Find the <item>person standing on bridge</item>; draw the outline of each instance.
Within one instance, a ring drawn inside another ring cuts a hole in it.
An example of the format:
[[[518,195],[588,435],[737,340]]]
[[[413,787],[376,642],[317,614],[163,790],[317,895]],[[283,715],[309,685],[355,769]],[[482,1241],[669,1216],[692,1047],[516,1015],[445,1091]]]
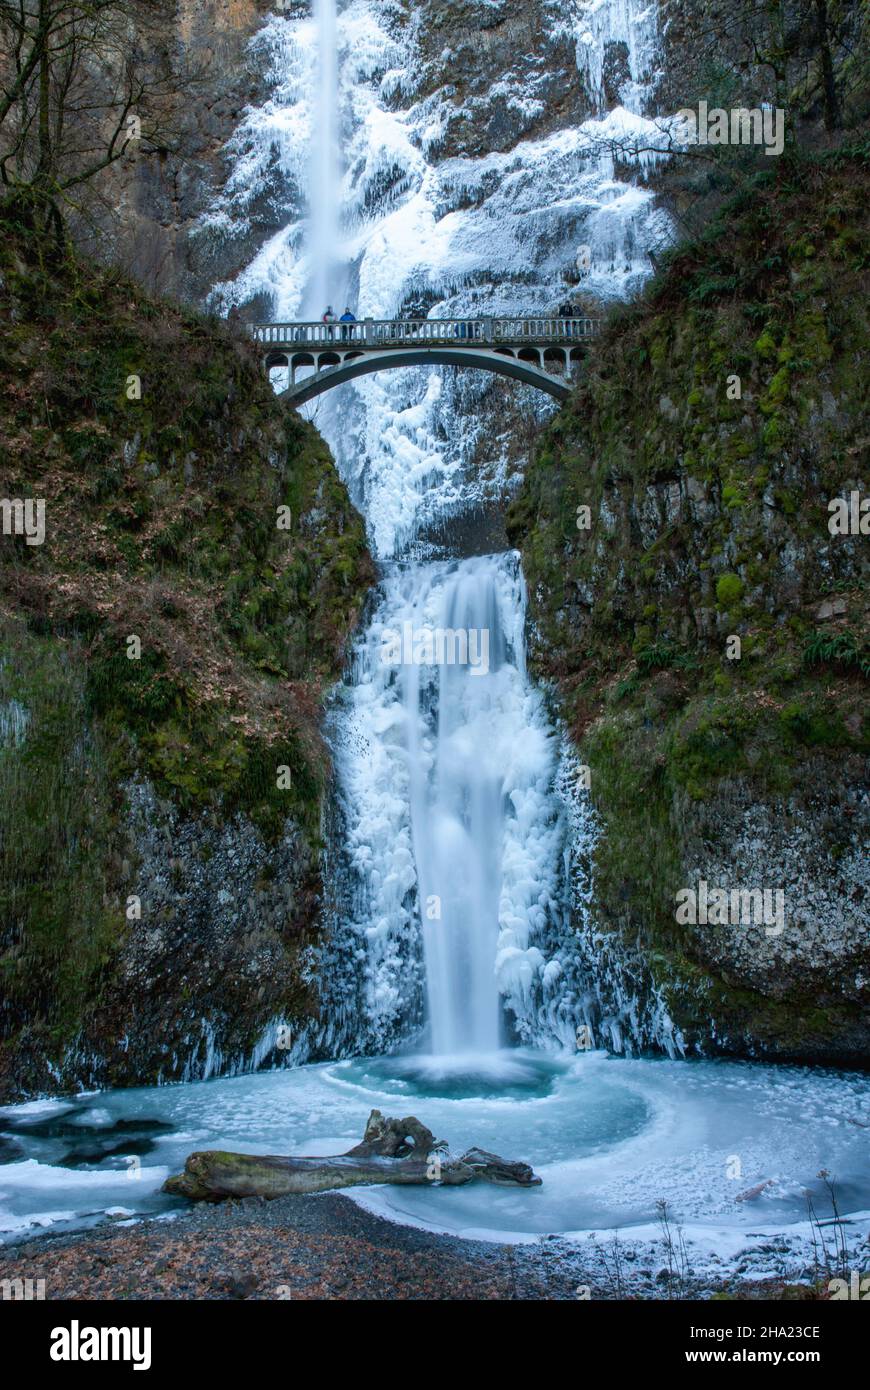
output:
[[[574,319],[574,307],[569,301],[565,301],[560,306],[558,312],[559,317],[565,321],[565,332],[567,336],[573,336],[574,327],[573,322],[569,322]]]
[[[331,306],[328,305],[322,316],[322,323],[326,325],[333,325],[336,321],[336,317]],[[330,327],[327,331],[328,338],[332,341],[334,334]]]
[[[346,326],[357,321],[355,316],[349,307],[346,308],[339,321],[343,326],[341,332],[342,341],[347,341],[351,334],[351,330]]]

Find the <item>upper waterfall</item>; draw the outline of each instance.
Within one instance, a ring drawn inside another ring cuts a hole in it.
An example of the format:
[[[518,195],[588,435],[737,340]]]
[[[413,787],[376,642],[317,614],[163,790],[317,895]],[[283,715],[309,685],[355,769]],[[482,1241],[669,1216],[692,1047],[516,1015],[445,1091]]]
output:
[[[309,251],[312,269],[311,280],[306,292],[304,314],[309,319],[320,318],[335,291],[334,279],[339,258],[340,167],[339,162],[338,117],[337,19],[336,0],[313,0],[317,26],[316,61],[316,110],[313,123],[312,162],[309,178],[311,214],[310,218]]]
[[[644,93],[654,67],[656,10],[633,0],[556,5],[540,0],[539,30],[529,39],[571,61],[569,116],[556,121],[545,100],[546,59],[538,52],[519,59],[513,46],[505,69],[480,38],[482,61],[494,64],[490,97],[472,83],[465,94],[452,79],[459,42],[474,42],[464,30],[435,59],[414,8],[365,0],[339,0],[334,30],[327,12],[335,0],[324,0],[316,15],[270,16],[252,45],[252,56],[264,68],[269,98],[246,112],[230,144],[235,170],[205,221],[229,237],[249,230],[252,208],[265,198],[279,226],[236,279],[215,288],[215,301],[224,306],[264,296],[274,319],[292,319],[348,303],[358,317],[393,318],[410,311],[436,317],[552,312],[577,276],[578,252],[590,248],[581,291],[597,301],[633,294],[650,270],[647,249],[668,237],[668,222],[648,189],[617,170],[607,142],[628,130],[655,134],[643,111]],[[485,413],[488,384],[473,376],[458,385],[448,369],[408,369],[351,383],[315,409],[317,421],[368,524],[370,543],[381,558],[407,550],[422,527],[501,491],[510,466],[510,441],[504,427],[484,432],[475,417]],[[533,418],[542,418],[551,407],[512,386],[511,401]],[[337,168],[331,154],[331,130],[337,130],[342,157]],[[509,15],[504,5],[492,5],[486,16],[491,22]],[[472,474],[467,465],[477,455],[486,465]],[[501,114],[491,123],[487,101]]]

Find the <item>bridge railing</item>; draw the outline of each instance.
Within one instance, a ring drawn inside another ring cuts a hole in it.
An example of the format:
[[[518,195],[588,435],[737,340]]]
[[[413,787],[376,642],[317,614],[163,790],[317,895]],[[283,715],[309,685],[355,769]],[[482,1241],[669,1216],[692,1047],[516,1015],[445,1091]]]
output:
[[[256,341],[269,346],[286,346],[303,351],[306,347],[383,348],[411,343],[492,346],[503,345],[508,346],[566,344],[594,336],[600,326],[600,320],[584,317],[426,319],[422,320],[360,320],[349,323],[297,322],[256,323],[249,325],[249,331]]]

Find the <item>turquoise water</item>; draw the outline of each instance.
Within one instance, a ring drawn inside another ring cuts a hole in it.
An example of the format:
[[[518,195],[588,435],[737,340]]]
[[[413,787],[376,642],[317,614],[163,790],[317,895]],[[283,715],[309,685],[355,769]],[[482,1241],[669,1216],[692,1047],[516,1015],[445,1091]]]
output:
[[[41,1228],[66,1227],[179,1209],[184,1204],[160,1193],[161,1184],[195,1148],[229,1148],[248,1152],[329,1154],[358,1143],[371,1108],[396,1116],[414,1114],[456,1152],[474,1145],[532,1164],[543,1185],[529,1191],[478,1184],[463,1188],[380,1189],[361,1198],[393,1218],[447,1230],[506,1238],[636,1225],[655,1220],[657,1201],[666,1201],[677,1220],[747,1228],[760,1223],[784,1227],[806,1220],[808,1192],[823,1215],[830,1212],[820,1170],[831,1172],[842,1212],[870,1210],[870,1078],[863,1074],[719,1061],[622,1060],[595,1054],[562,1057],[514,1050],[482,1058],[393,1057],[350,1060],[199,1083],[98,1093],[0,1109],[0,1239],[9,1240]],[[762,1182],[768,1185],[755,1198],[736,1200]]]

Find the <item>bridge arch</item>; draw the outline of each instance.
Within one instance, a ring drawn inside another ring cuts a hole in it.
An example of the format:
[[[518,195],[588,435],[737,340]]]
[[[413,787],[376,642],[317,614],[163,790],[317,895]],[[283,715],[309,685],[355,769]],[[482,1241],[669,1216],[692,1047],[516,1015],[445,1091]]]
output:
[[[315,373],[280,393],[280,398],[293,406],[302,404],[337,386],[371,373],[404,367],[446,365],[484,370],[532,385],[562,402],[570,396],[571,383],[544,370],[543,351],[524,347],[515,355],[496,350],[440,346],[436,348],[393,348],[380,352],[338,354],[333,352],[313,354],[309,352],[273,351],[264,359],[267,370],[281,365],[292,370],[303,365],[316,367]]]
[[[524,347],[517,350],[516,354],[517,360],[534,363],[543,368],[543,352],[541,348],[535,347]]]

